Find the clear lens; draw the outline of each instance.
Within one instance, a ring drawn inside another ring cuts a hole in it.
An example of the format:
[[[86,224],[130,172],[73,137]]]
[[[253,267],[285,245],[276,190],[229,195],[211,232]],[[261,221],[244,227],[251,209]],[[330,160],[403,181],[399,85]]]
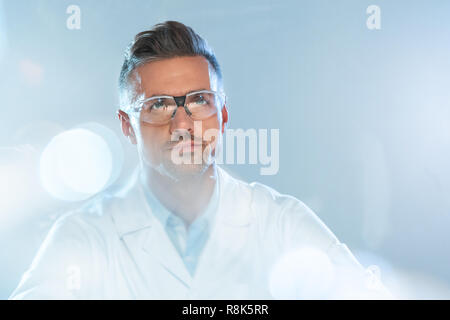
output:
[[[202,93],[198,93],[191,95],[187,96],[186,100],[186,104],[188,109],[191,113],[192,119],[197,120],[202,120],[207,118],[213,115],[217,112],[219,104],[219,98],[217,94],[205,92],[200,92]]]
[[[154,99],[150,99],[146,101],[142,104],[142,107],[140,116],[142,121],[154,124],[160,124],[167,123],[170,119],[172,115],[176,108],[176,101],[172,98],[156,98]]]

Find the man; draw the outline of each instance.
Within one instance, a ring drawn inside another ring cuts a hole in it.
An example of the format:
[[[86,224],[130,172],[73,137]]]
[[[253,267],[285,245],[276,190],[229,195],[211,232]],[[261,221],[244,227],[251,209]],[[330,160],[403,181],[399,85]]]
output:
[[[123,133],[139,152],[140,164],[128,185],[118,192],[101,194],[80,209],[65,215],[56,221],[30,268],[23,277],[11,298],[158,299],[237,299],[368,297],[373,291],[364,284],[364,270],[345,245],[341,243],[310,209],[293,197],[281,194],[259,183],[246,183],[232,177],[217,165],[215,161],[228,118],[228,114],[220,67],[212,50],[203,39],[190,28],[178,22],[167,21],[137,35],[127,50],[119,81],[121,107],[118,113]]]

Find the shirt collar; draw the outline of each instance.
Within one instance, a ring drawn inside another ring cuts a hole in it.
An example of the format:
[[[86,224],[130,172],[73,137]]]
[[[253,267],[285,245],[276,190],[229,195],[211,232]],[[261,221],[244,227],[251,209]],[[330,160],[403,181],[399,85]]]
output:
[[[164,226],[171,226],[180,225],[184,224],[182,219],[173,213],[169,210],[161,203],[150,189],[145,181],[145,177],[141,172],[139,175],[139,182],[141,183],[145,196],[147,202],[151,209],[152,213],[160,222]],[[219,182],[217,178],[214,188],[213,193],[207,206],[205,210],[191,223],[190,228],[195,227],[199,227],[203,228],[205,226],[209,227],[213,224],[216,213],[218,208],[219,196]]]

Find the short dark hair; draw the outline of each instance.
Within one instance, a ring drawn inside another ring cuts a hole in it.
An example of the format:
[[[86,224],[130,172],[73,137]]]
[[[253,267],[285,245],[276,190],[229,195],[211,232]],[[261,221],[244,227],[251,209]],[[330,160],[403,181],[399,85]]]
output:
[[[125,57],[120,74],[119,81],[119,92],[122,108],[125,100],[129,100],[128,95],[125,99],[125,91],[129,90],[129,84],[130,76],[136,68],[146,63],[153,61],[169,58],[188,56],[202,56],[206,58],[213,70],[217,78],[218,86],[219,90],[223,91],[223,86],[221,69],[214,52],[207,42],[190,27],[176,21],[164,21],[166,22],[156,24],[152,29],[138,33],[134,38],[125,51]]]

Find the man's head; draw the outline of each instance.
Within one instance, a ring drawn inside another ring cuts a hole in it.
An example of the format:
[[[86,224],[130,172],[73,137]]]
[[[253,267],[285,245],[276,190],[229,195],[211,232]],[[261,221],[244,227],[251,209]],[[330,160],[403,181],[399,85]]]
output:
[[[119,115],[124,135],[128,137],[130,142],[137,145],[141,160],[141,164],[152,168],[163,174],[177,180],[197,175],[205,171],[209,166],[216,152],[216,146],[219,142],[228,118],[225,100],[216,101],[217,112],[210,116],[197,119],[189,114],[189,105],[187,110],[180,106],[174,110],[173,117],[166,123],[155,123],[147,121],[153,109],[149,106],[143,107],[142,101],[155,96],[182,96],[198,90],[206,90],[218,93],[217,97],[224,94],[221,70],[213,52],[206,42],[190,28],[178,22],[169,21],[156,25],[153,29],[139,33],[127,49],[119,80],[120,100],[121,105]],[[177,139],[181,139],[185,143],[182,149]],[[147,114],[143,117],[143,108]],[[181,158],[188,161],[180,162]],[[194,143],[191,147],[191,138]]]

